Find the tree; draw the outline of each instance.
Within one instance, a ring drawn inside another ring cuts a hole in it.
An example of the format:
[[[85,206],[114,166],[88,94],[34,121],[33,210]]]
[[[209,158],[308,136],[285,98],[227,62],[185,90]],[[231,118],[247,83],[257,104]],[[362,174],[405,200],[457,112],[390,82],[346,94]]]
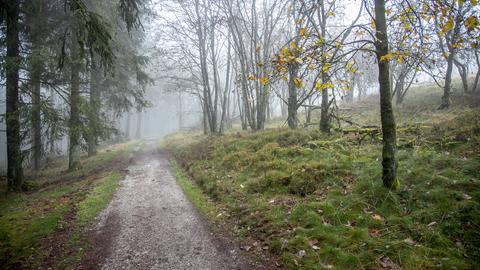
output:
[[[375,44],[378,66],[379,70],[378,79],[380,87],[380,105],[383,142],[382,159],[383,175],[382,177],[384,186],[391,189],[398,189],[400,184],[397,178],[397,169],[398,165],[396,156],[397,152],[396,141],[396,126],[392,105],[390,83],[389,64],[386,56],[389,54],[389,49],[387,31],[387,26],[385,8],[385,0],[375,0],[375,21],[376,37]]]
[[[6,113],[7,145],[7,170],[8,186],[10,190],[21,190],[23,185],[23,169],[22,165],[23,159],[21,150],[21,146],[19,104],[19,67],[21,59],[19,52],[19,31],[19,16],[20,4],[18,0],[9,1],[5,4],[6,8],[1,13],[5,12],[6,22],[6,41],[7,45],[6,64]]]

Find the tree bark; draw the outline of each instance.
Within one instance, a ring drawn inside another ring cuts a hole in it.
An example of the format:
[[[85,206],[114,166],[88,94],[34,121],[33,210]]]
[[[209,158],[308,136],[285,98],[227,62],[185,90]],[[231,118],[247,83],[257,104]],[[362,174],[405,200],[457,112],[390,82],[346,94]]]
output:
[[[94,60],[92,60],[92,67],[90,77],[90,83],[89,114],[88,128],[87,141],[87,150],[89,158],[97,153],[97,148],[99,132],[99,126],[100,118],[99,120],[100,108],[100,101],[99,84],[98,86],[100,80],[99,75],[100,70],[98,70],[95,64]]]
[[[447,67],[445,81],[444,88],[444,92],[442,98],[441,104],[438,109],[446,109],[450,107],[451,103],[451,91],[452,73],[453,67],[454,49],[450,50],[449,49],[450,53],[447,59]]]
[[[298,68],[296,64],[292,64],[288,69],[289,73],[288,92],[288,101],[287,108],[288,112],[287,121],[289,128],[294,129],[296,129],[298,124],[297,119],[297,89],[295,83],[295,79],[297,78]]]
[[[396,127],[391,98],[389,67],[388,61],[382,60],[381,57],[388,54],[389,47],[388,42],[385,8],[385,0],[375,0],[376,40],[375,45],[379,70],[379,74],[378,78],[380,87],[380,97],[381,119],[383,138],[382,165],[383,169],[383,175],[382,177],[384,186],[390,189],[399,189],[399,182],[397,178],[397,169],[398,165],[396,156],[397,152],[396,139]]]
[[[21,190],[23,185],[23,173],[20,130],[19,107],[19,67],[20,63],[19,46],[19,0],[9,0],[6,5],[6,41],[7,45],[6,62],[6,107],[7,163],[7,172],[8,186],[9,190]]]
[[[32,109],[31,113],[32,123],[32,148],[33,170],[38,171],[40,167],[40,163],[42,156],[42,146],[41,100],[41,77],[43,73],[43,59],[40,58],[42,45],[41,28],[45,23],[44,4],[43,0],[38,0],[34,4],[33,2],[34,10],[36,16],[31,23],[31,39],[32,47],[30,73],[30,85],[32,93]]]
[[[468,72],[467,65],[462,64],[461,62],[456,59],[453,59],[454,63],[457,68],[458,71],[461,78],[463,89],[465,93],[467,93],[469,92],[468,79]]]
[[[81,131],[80,114],[79,110],[80,102],[80,58],[78,44],[77,40],[73,37],[72,44],[72,56],[70,86],[70,107],[69,130],[69,158],[68,169],[73,170],[78,167],[79,159],[79,148]],[[76,34],[74,32],[74,37]]]
[[[125,136],[126,140],[130,140],[130,131],[131,113],[129,112],[127,112],[126,121]]]
[[[329,89],[328,88],[326,89],[322,89],[322,96],[321,109],[320,130],[325,133],[329,133],[330,131],[330,122],[329,105],[330,105],[329,101],[329,97],[328,93]],[[322,83],[327,83],[327,74],[323,72],[322,73]]]
[[[444,89],[444,93],[442,97],[441,104],[438,109],[448,109],[451,104],[451,92],[452,74],[453,68],[456,52],[456,48],[455,46],[461,29],[462,21],[461,23],[462,18],[461,11],[464,4],[459,4],[458,14],[455,15],[455,24],[451,38],[450,42],[447,42],[448,52],[447,63],[447,67],[445,79]]]
[[[32,98],[32,109],[31,113],[32,121],[32,131],[33,153],[33,170],[38,171],[40,167],[40,162],[42,154],[42,149],[41,126],[41,78],[42,68],[40,63],[38,63],[38,60],[34,60],[35,63],[32,66],[31,78]]]

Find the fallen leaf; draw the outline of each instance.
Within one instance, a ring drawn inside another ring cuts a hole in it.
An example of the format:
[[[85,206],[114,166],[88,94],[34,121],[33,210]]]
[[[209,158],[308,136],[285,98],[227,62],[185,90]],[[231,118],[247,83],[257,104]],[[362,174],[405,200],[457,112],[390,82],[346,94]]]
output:
[[[372,210],[368,208],[365,208],[363,209],[364,213],[368,214],[372,214],[374,212]]]
[[[374,228],[370,228],[369,231],[369,235],[372,237],[377,237],[379,236],[379,232],[380,232],[378,229]]]
[[[306,251],[305,250],[301,250],[297,252],[297,257],[301,258],[305,256],[306,255]]]
[[[437,224],[437,222],[435,221],[431,222],[426,226],[431,227]]]
[[[376,214],[372,215],[372,218],[376,220],[383,221],[383,219],[380,215]]]
[[[417,242],[410,238],[407,238],[402,241],[410,245],[415,245]]]
[[[321,248],[316,245],[318,242],[318,240],[314,240],[316,239],[308,241],[309,244],[311,248],[315,250],[319,250]]]
[[[385,256],[381,256],[379,259],[380,265],[384,268],[391,269],[396,267],[396,265],[389,257]]]

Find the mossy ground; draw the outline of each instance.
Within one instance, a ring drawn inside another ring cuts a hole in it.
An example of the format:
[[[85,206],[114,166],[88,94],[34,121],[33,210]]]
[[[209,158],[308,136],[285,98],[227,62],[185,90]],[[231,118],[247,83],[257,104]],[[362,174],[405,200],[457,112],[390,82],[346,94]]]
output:
[[[82,229],[89,224],[100,210],[105,207],[116,189],[117,183],[121,178],[121,174],[115,171],[118,165],[128,161],[128,156],[134,149],[141,146],[144,142],[134,142],[126,144],[118,145],[103,150],[94,157],[81,159],[81,169],[70,172],[66,171],[62,160],[60,160],[38,174],[29,176],[29,183],[30,191],[22,193],[4,193],[0,199],[0,263],[3,269],[30,268],[37,268],[42,262],[42,258],[49,256],[50,248],[42,245],[42,240],[56,233],[68,213],[75,213],[67,224],[75,227],[72,231],[70,244],[78,244],[81,237]]]
[[[392,268],[413,269],[479,269],[480,252],[480,110],[472,108],[454,108],[450,111],[436,113],[428,123],[428,106],[421,113],[411,111],[411,104],[399,109],[399,123],[412,124],[411,117],[423,119],[411,127],[399,130],[399,176],[402,190],[395,192],[385,189],[381,182],[381,142],[376,135],[360,141],[357,135],[324,134],[312,129],[295,130],[273,129],[255,133],[233,133],[220,137],[177,135],[167,138],[167,147],[178,163],[202,191],[222,210],[234,233],[238,236],[252,238],[259,242],[256,248],[276,255],[287,269],[384,269]],[[366,114],[371,112],[362,110]]]

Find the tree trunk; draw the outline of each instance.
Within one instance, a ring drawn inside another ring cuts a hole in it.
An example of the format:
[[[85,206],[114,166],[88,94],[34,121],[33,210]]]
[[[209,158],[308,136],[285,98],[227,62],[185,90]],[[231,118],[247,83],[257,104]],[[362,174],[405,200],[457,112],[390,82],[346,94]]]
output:
[[[32,116],[31,114],[32,122],[32,150],[33,168],[36,172],[39,170],[42,153],[41,106],[41,77],[43,73],[43,60],[40,55],[43,45],[42,43],[41,28],[45,23],[44,5],[43,0],[38,0],[33,5],[36,18],[34,18],[34,25],[32,25],[31,34],[32,50],[31,55],[30,78],[30,84],[32,95]]]
[[[136,139],[140,139],[141,137],[142,119],[142,113],[143,112],[139,111],[137,113],[137,119],[136,132],[135,137]]]
[[[453,60],[454,55],[452,52],[455,50],[453,49],[451,50],[447,60],[447,67],[445,81],[444,88],[444,92],[442,98],[441,104],[439,108],[440,109],[446,109],[450,107],[451,103],[451,84],[452,80]]]
[[[330,106],[329,100],[329,96],[328,94],[329,90],[328,88],[326,89],[322,89],[321,115],[320,124],[320,126],[319,127],[321,131],[325,133],[329,133],[330,131],[330,125],[329,104]],[[327,83],[327,74],[323,72],[322,73],[322,82],[323,84]]]
[[[467,93],[469,92],[468,79],[468,71],[467,66],[459,62],[458,60],[454,59],[454,63],[457,68],[458,71],[461,78],[463,89],[465,93]]]
[[[20,63],[19,46],[19,0],[9,0],[6,5],[6,41],[7,45],[6,62],[6,108],[7,162],[7,172],[8,186],[9,190],[21,190],[23,185],[23,173],[20,130],[19,107],[19,67]]]
[[[475,50],[475,53],[474,51],[477,66],[477,70],[474,81],[472,87],[471,92],[475,92],[478,91],[479,82],[480,78],[480,58],[478,53],[479,52]]]
[[[453,31],[451,34],[451,39],[448,45],[448,50],[447,67],[444,88],[444,95],[443,93],[441,104],[438,109],[448,109],[451,104],[451,92],[452,74],[456,51],[455,44],[456,46],[457,38],[461,29],[462,21],[461,23],[462,17],[461,12],[463,4],[459,4],[459,9],[458,14],[454,15],[456,16],[455,21],[455,25]]]
[[[38,63],[38,60],[34,60],[35,63],[32,66],[31,78],[32,98],[32,127],[33,157],[33,167],[35,171],[39,170],[42,153],[41,127],[41,78],[42,68],[40,63]]]
[[[227,114],[229,106],[228,105],[230,101],[230,81],[231,59],[231,48],[230,33],[228,37],[227,62],[227,69],[225,77],[225,87],[223,95],[222,109],[222,113],[220,123],[219,133],[221,134],[224,132],[224,128],[226,124],[225,121],[226,123]]]
[[[183,103],[182,98],[181,91],[179,91],[178,96],[178,126],[179,130],[182,130],[184,125],[183,122]]]
[[[92,67],[90,79],[90,88],[89,111],[88,132],[87,137],[88,155],[89,157],[95,155],[97,152],[97,148],[99,132],[99,126],[100,118],[99,120],[100,108],[100,101],[99,84],[98,86],[100,80],[99,75],[100,70],[97,69],[95,64],[92,59]]]
[[[380,99],[381,119],[383,138],[383,146],[382,157],[383,175],[382,177],[384,186],[388,188],[398,190],[400,185],[397,176],[397,166],[398,166],[396,154],[397,150],[396,143],[396,127],[391,98],[389,67],[388,61],[381,60],[381,57],[388,54],[389,47],[388,43],[387,30],[385,11],[385,0],[375,0],[376,37],[375,48],[376,46],[377,59],[379,70],[379,74],[378,78],[380,87]]]
[[[126,140],[130,140],[130,132],[131,126],[130,128],[131,117],[131,113],[129,112],[127,112],[126,121],[125,136]]]
[[[80,56],[79,52],[78,43],[75,37],[76,33],[74,30],[74,37],[71,44],[72,48],[71,78],[70,85],[70,107],[69,130],[69,158],[68,169],[73,170],[78,167],[80,151],[79,149],[81,130],[80,115],[80,88]]]
[[[295,83],[295,79],[297,78],[298,68],[296,64],[292,64],[289,68],[289,72],[288,95],[288,101],[287,108],[288,112],[287,121],[289,128],[294,129],[298,128],[297,127],[297,89]]]
[[[404,90],[405,84],[405,75],[401,74],[400,75],[395,85],[395,91],[396,101],[396,105],[400,105],[403,101],[404,97],[404,93],[405,89]]]
[[[323,89],[322,92],[321,112],[320,126],[320,130],[323,132],[328,133],[330,132],[330,126],[329,107],[329,101],[328,90],[330,89]]]

